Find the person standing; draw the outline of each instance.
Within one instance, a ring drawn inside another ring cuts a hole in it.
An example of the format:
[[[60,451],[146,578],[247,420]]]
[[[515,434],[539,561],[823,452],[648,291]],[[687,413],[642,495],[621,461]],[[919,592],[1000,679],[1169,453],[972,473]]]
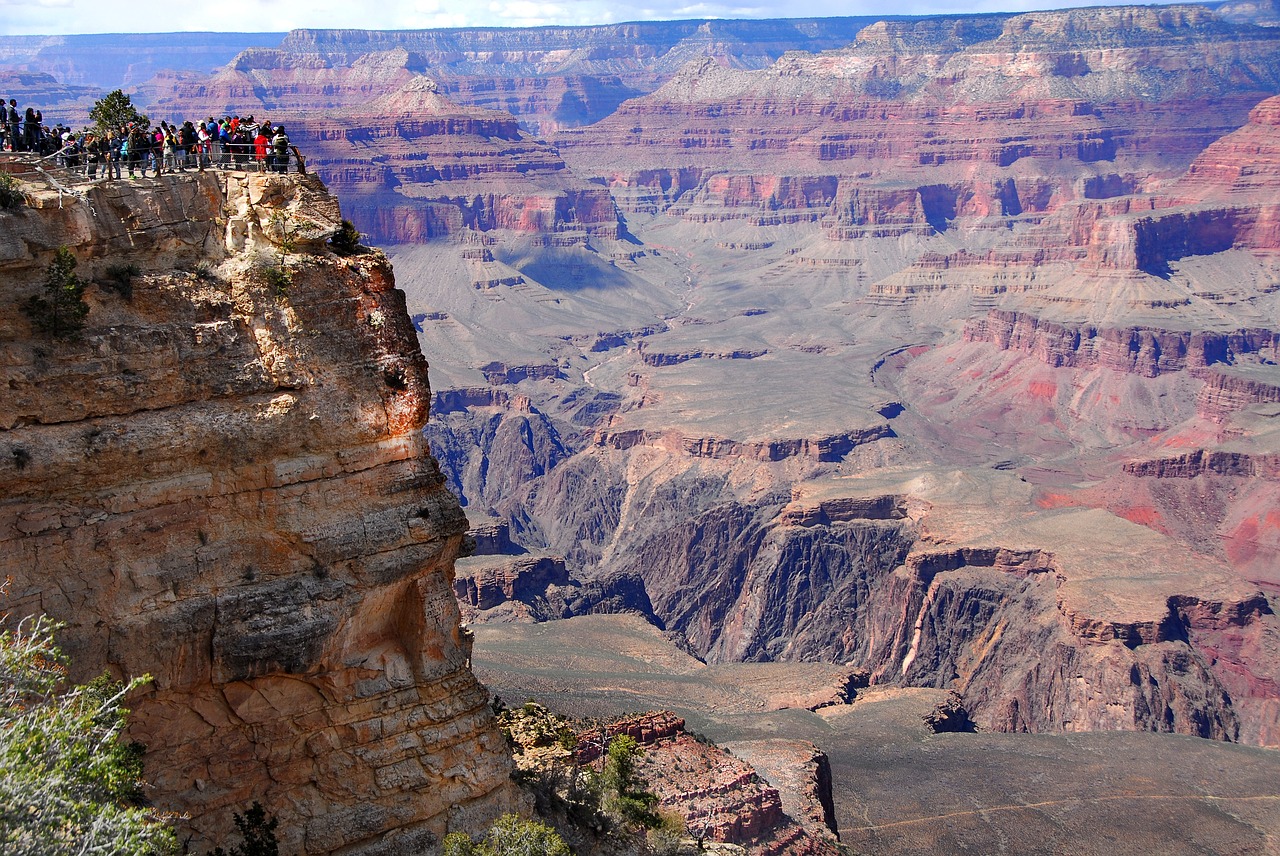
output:
[[[163,146],[162,150],[164,167],[171,173],[175,171],[177,166],[176,161],[176,155],[177,143],[172,129],[162,122],[163,142]]]
[[[258,171],[271,171],[273,163],[270,146],[270,139],[267,133],[267,129],[265,125],[258,127],[254,141],[255,158]]]
[[[94,132],[88,132],[85,136],[84,150],[86,167],[86,175],[90,181],[96,180],[99,166],[102,160],[102,144]]]
[[[127,148],[127,165],[129,178],[135,178],[135,168],[145,176],[146,160],[150,147],[148,136],[143,130],[135,125],[131,128],[126,142]]]
[[[104,152],[105,166],[104,179],[109,181],[113,178],[117,180],[121,179],[121,162],[122,158],[121,149],[124,137],[119,133],[112,131],[105,142]]]
[[[33,108],[27,107],[23,119],[23,145],[25,151],[34,152],[38,152],[39,132],[39,125]]]
[[[274,151],[274,168],[277,173],[287,173],[290,140],[282,126],[276,126],[274,135],[271,140],[271,144]]]
[[[7,134],[12,151],[21,151],[22,141],[19,132],[20,115],[17,108],[16,99],[10,98],[6,107],[3,104],[4,122],[7,130]]]

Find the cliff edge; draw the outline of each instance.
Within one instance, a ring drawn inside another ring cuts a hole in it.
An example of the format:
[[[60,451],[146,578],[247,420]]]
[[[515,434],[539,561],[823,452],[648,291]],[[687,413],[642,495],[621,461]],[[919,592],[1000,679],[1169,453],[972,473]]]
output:
[[[187,813],[193,853],[227,839],[231,814],[258,800],[279,819],[284,852],[362,854],[422,851],[451,829],[477,826],[513,804],[509,757],[469,660],[451,584],[467,521],[421,437],[430,398],[426,367],[388,261],[379,251],[339,257],[325,243],[338,227],[338,202],[311,176],[208,173],[79,186],[79,195],[36,188],[25,207],[0,215],[0,575],[14,578],[7,610],[18,616],[42,611],[67,624],[60,637],[80,679],[101,672],[155,677],[142,696],[131,700],[131,737],[146,745],[146,771],[157,806]],[[37,292],[59,246],[73,251],[89,308],[82,335],[68,341],[43,338],[20,306]]]

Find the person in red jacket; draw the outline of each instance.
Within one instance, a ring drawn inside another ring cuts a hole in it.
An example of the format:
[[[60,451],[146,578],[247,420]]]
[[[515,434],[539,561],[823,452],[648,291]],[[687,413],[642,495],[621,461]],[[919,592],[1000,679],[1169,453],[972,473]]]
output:
[[[265,123],[258,127],[257,134],[254,140],[254,150],[258,171],[267,171],[271,169],[271,164],[268,159],[270,139],[267,135],[266,131],[267,127]]]

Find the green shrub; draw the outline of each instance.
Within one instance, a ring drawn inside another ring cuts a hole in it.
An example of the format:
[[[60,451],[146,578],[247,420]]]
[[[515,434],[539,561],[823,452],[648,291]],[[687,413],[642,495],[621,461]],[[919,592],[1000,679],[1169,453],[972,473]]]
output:
[[[465,833],[458,832],[447,834],[442,845],[442,856],[572,856],[568,846],[554,829],[537,821],[526,820],[514,814],[505,814],[493,824],[481,841],[475,842]]]
[[[95,123],[98,133],[117,132],[124,126],[135,124],[145,129],[149,126],[148,116],[140,113],[132,103],[131,96],[124,94],[121,89],[115,89],[103,98],[96,101],[90,112],[90,117]]]
[[[89,309],[83,298],[84,284],[75,273],[77,262],[74,256],[66,246],[62,246],[55,252],[55,257],[46,270],[43,296],[35,295],[23,303],[22,308],[39,332],[55,339],[72,339],[78,337],[84,326]]]
[[[284,265],[283,261],[275,262],[264,259],[258,263],[255,271],[256,277],[261,283],[269,288],[277,300],[287,299],[289,290],[293,283],[293,273]]]
[[[116,293],[127,301],[132,299],[133,289],[132,284],[134,278],[140,275],[141,271],[138,265],[131,263],[122,263],[108,266],[105,270],[106,282],[104,283],[108,289]]]
[[[243,814],[235,813],[234,822],[242,838],[242,843],[227,851],[219,846],[209,856],[278,856],[279,850],[275,832],[279,821],[274,818],[269,818],[264,808],[258,801],[254,801],[251,807]]]
[[[7,173],[0,173],[0,209],[8,210],[17,208],[25,203],[25,196],[20,188],[19,182],[11,175]]]
[[[658,801],[656,795],[644,790],[646,784],[635,772],[636,763],[643,753],[635,739],[628,735],[619,735],[610,741],[607,748],[603,776],[604,795],[603,806],[604,810],[629,824],[650,828],[658,826],[660,820],[654,809]]]
[[[657,856],[675,856],[679,853],[681,841],[688,835],[684,818],[677,811],[665,810],[659,813],[659,823],[646,832],[646,843],[650,851]]]
[[[343,219],[339,229],[330,239],[329,243],[334,252],[344,256],[356,254],[363,250],[360,244],[361,236],[359,232],[349,220]]]
[[[118,684],[105,675],[87,685],[64,688],[66,661],[53,638],[58,625],[43,617],[27,617],[14,628],[0,631],[0,851],[37,854],[109,853],[130,856],[176,853],[176,838],[157,813],[141,804],[141,746],[120,741],[128,711],[121,706],[124,696],[149,678]]]

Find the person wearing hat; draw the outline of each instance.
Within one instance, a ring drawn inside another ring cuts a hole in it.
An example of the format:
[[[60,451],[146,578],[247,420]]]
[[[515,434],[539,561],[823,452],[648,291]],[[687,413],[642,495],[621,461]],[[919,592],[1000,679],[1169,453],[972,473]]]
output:
[[[59,150],[63,161],[63,166],[71,170],[77,169],[79,165],[79,149],[77,141],[73,134],[68,130],[63,132],[58,139]]]

